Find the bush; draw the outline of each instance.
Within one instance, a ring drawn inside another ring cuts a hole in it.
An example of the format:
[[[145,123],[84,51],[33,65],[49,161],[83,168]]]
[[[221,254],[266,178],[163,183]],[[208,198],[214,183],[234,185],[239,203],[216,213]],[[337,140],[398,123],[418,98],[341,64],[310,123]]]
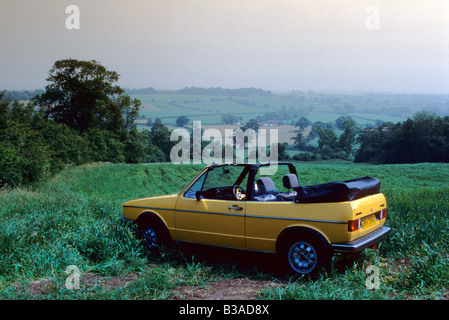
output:
[[[15,186],[38,180],[51,172],[51,152],[42,136],[37,132],[22,124],[9,122],[9,125],[7,129],[0,131],[0,187],[6,185]]]
[[[88,141],[82,136],[78,135],[75,130],[63,124],[57,124],[48,120],[41,129],[41,133],[52,153],[52,163],[53,171],[60,170],[66,164],[80,165],[90,161],[89,154],[89,148]]]
[[[295,154],[292,158],[293,160],[298,161],[315,161],[320,160],[320,156],[317,154],[312,153],[308,152],[303,152],[301,153]]]
[[[445,162],[449,162],[449,116],[440,117],[433,113],[427,112],[420,112],[415,114],[412,118],[395,125],[387,123],[380,126],[375,129],[370,128],[361,134],[359,138],[360,147],[355,158],[355,162],[367,162],[383,164],[392,163]]]

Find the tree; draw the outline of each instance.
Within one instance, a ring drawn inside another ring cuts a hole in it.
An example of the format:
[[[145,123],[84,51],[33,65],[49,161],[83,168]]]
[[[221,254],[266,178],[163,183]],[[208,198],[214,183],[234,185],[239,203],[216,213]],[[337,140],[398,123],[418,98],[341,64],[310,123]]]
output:
[[[307,148],[307,139],[305,138],[304,137],[301,130],[297,130],[295,131],[296,135],[293,137],[292,138],[294,141],[295,148],[298,150],[306,150]]]
[[[223,123],[226,124],[233,124],[238,122],[238,117],[232,114],[223,114],[221,117]]]
[[[380,126],[376,129],[366,129],[359,135],[357,139],[360,146],[355,156],[354,162],[367,162],[380,163],[381,155],[383,151],[381,147],[384,133],[382,131]]]
[[[257,132],[260,126],[258,121],[255,119],[250,119],[242,128],[241,126],[242,131],[246,131],[248,129],[252,129]]]
[[[4,101],[3,99],[5,92],[0,92],[0,130],[5,129],[6,129],[7,125],[7,117],[9,109],[8,107],[9,105],[9,101]]]
[[[312,140],[318,137],[319,137],[321,131],[325,129],[335,130],[335,124],[331,122],[324,123],[324,122],[319,121],[312,123],[312,128],[308,136],[308,140]]]
[[[49,174],[51,170],[51,151],[42,136],[38,130],[34,130],[25,124],[12,121],[8,121],[8,127],[0,132],[0,187],[6,184],[11,186],[15,186],[35,181]]]
[[[119,78],[119,74],[114,71],[109,71],[97,61],[81,61],[73,59],[57,60],[50,70],[47,80],[48,84],[42,94],[36,96],[33,100],[46,117],[58,123],[64,123],[81,134],[91,128],[103,129],[116,132],[131,127],[137,116],[140,106],[140,101],[136,99],[132,100],[129,96],[123,94],[124,90],[115,84]]]
[[[339,138],[333,129],[328,128],[318,127],[319,136],[318,145],[318,153],[325,159],[339,159],[352,160],[354,153],[354,148],[356,141],[358,131],[355,120],[350,119],[346,119],[341,126],[344,131]]]
[[[345,155],[348,160],[353,158],[354,152],[354,148],[356,141],[358,130],[357,132],[357,127],[356,122],[352,119],[348,119],[343,122],[341,126],[344,131],[340,136],[338,141],[338,145],[341,150]]]
[[[181,116],[176,119],[176,124],[180,127],[182,127],[189,123],[190,119],[185,116]]]
[[[319,131],[318,150],[318,152],[322,155],[324,159],[331,159],[338,158],[340,149],[339,149],[337,136],[333,130],[328,128],[324,129],[321,128]]]
[[[312,125],[312,122],[305,117],[302,117],[298,119],[295,124],[295,127],[299,127],[302,131],[311,125]]]
[[[143,161],[144,157],[144,148],[145,142],[143,141],[144,135],[140,134],[135,126],[129,131],[128,138],[125,142],[125,161],[128,163],[139,163]]]
[[[155,125],[156,123],[161,124],[162,124],[162,119],[158,117],[156,117],[154,121]]]
[[[128,95],[121,95],[114,101],[115,107],[121,114],[124,122],[123,125],[124,128],[129,129],[135,128],[135,122],[139,115],[140,105],[141,107],[141,101],[137,99],[133,99]],[[117,119],[121,119],[120,116],[117,115]],[[110,130],[113,131],[115,130]]]
[[[290,160],[290,157],[287,152],[287,143],[277,143],[278,149],[278,159],[279,161]],[[271,145],[270,148],[271,150]]]
[[[343,127],[343,123],[348,120],[352,120],[353,119],[349,116],[341,116],[335,120],[335,123],[338,129],[344,129]]]
[[[170,153],[171,149],[175,143],[170,141],[170,137],[171,133],[169,129],[159,122],[155,122],[150,131],[149,136],[149,143],[160,149],[165,156],[165,161],[168,161],[170,158]]]

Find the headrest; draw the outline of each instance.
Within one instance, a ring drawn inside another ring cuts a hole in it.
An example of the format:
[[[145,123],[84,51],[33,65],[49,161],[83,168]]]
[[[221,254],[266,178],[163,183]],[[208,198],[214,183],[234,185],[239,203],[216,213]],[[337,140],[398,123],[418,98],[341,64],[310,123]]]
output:
[[[275,186],[271,178],[269,177],[263,177],[258,179],[257,180],[257,186],[259,191],[264,194],[267,193],[271,193],[275,191]]]
[[[297,176],[294,174],[288,174],[283,176],[283,186],[288,189],[295,189],[299,187],[299,182]]]

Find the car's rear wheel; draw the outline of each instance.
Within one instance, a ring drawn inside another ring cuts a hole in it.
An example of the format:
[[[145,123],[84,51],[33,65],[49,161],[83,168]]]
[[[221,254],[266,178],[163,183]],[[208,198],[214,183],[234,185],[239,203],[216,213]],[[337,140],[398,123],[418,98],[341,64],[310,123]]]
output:
[[[309,243],[304,241],[298,241],[291,245],[288,254],[288,261],[291,269],[300,274],[308,274],[314,270],[317,266],[318,258],[315,247]]]
[[[304,276],[315,277],[321,270],[329,265],[330,259],[329,250],[322,241],[313,237],[292,237],[287,241],[286,241],[280,253],[285,266],[286,266],[288,272],[295,275]]]

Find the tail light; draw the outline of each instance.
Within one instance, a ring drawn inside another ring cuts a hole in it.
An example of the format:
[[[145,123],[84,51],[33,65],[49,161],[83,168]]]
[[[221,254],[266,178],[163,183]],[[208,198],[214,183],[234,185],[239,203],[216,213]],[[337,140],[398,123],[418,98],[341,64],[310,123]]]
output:
[[[378,221],[379,220],[386,218],[387,213],[387,209],[385,209],[387,208],[383,209],[380,211],[376,213],[376,217]]]
[[[359,229],[360,227],[361,229],[361,224],[360,219],[356,219],[358,220],[352,220],[348,221],[348,230],[349,232],[353,232]]]

